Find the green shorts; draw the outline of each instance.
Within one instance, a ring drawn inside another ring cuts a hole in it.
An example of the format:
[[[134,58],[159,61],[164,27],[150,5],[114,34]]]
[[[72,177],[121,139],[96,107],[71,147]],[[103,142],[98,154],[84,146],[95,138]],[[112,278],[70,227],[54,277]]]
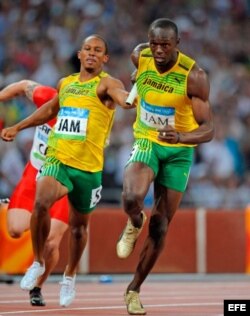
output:
[[[186,188],[193,159],[194,147],[182,147],[162,146],[157,143],[152,142],[146,139],[137,139],[135,142],[129,158],[127,164],[127,165],[133,162],[141,162],[149,166],[153,171],[155,175],[155,180],[162,185],[166,187],[177,191],[184,192]]]
[[[82,213],[89,213],[94,209],[101,198],[102,182],[102,172],[88,172],[73,168],[62,163],[57,159],[53,157],[47,157],[39,175],[39,177],[44,176],[51,176],[69,189],[68,198],[69,200],[76,210]]]

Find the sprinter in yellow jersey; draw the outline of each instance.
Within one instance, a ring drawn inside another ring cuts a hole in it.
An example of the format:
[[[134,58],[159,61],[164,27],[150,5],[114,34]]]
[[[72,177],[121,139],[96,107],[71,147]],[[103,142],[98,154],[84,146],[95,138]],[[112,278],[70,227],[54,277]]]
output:
[[[140,301],[139,294],[141,286],[153,267],[164,247],[165,238],[170,223],[179,205],[187,184],[190,169],[192,162],[194,146],[200,143],[211,141],[214,132],[212,115],[209,100],[209,83],[206,73],[189,57],[185,55],[177,49],[179,42],[178,30],[176,24],[165,18],[153,21],[149,28],[149,43],[140,45],[133,50],[132,60],[137,69],[136,80],[138,95],[137,116],[134,125],[135,143],[125,170],[123,192],[124,209],[129,218],[126,226],[117,244],[117,255],[121,258],[127,258],[133,250],[137,239],[146,220],[146,216],[143,210],[143,202],[151,183],[154,182],[154,196],[155,200],[149,223],[149,232],[141,252],[135,274],[124,295],[128,313],[132,315],[142,315],[147,314]]]
[[[62,79],[58,85],[59,97],[57,96],[27,118],[10,128],[4,129],[1,136],[6,141],[12,141],[17,132],[27,127],[41,125],[57,115],[57,121],[49,137],[46,159],[37,182],[36,195],[31,221],[31,230],[34,255],[34,262],[21,281],[20,285],[23,290],[31,290],[35,285],[37,280],[45,271],[43,254],[45,244],[50,228],[49,208],[63,196],[68,195],[70,210],[70,217],[69,224],[70,228],[69,257],[61,285],[60,298],[60,306],[68,306],[75,297],[75,280],[76,270],[87,241],[87,229],[89,218],[89,214],[96,206],[101,197],[104,148],[112,126],[116,104],[128,109],[125,102],[128,95],[121,81],[114,78],[103,71],[103,66],[108,60],[108,49],[105,40],[98,35],[92,35],[84,40],[78,55],[81,64],[80,72]]]

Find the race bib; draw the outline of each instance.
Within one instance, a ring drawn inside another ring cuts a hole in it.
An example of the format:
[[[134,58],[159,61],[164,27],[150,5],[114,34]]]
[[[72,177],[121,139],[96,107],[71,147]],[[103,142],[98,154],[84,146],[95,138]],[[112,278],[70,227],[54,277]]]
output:
[[[87,124],[89,116],[89,110],[85,109],[69,107],[62,107],[60,109],[55,127],[55,135],[60,138],[75,140],[85,140],[86,136]]]
[[[156,129],[161,128],[167,125],[171,125],[173,128],[175,125],[175,108],[171,107],[162,107],[149,104],[142,100],[141,102],[141,106],[140,119],[143,124],[152,129]]]
[[[101,197],[102,186],[100,186],[97,188],[92,190],[91,197],[90,208],[95,207],[98,203],[100,201]]]
[[[33,144],[30,155],[30,160],[32,164],[36,169],[40,169],[40,168],[44,161],[47,150],[47,146],[48,138],[51,128],[48,124],[43,124],[43,125],[36,127],[36,129],[34,137]]]

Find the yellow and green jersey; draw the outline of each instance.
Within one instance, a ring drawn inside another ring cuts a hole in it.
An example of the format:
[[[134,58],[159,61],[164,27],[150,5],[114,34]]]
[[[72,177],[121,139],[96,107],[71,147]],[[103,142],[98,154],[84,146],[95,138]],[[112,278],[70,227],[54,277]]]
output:
[[[134,129],[134,135],[136,139],[141,138],[145,138],[165,146],[192,146],[194,145],[174,144],[170,144],[157,139],[158,134],[157,129],[162,128],[166,125],[170,125],[179,132],[188,132],[197,128],[198,126],[193,114],[191,101],[187,94],[187,77],[195,62],[195,61],[178,51],[178,58],[174,66],[169,70],[162,74],[157,71],[150,49],[146,48],[140,52],[139,63],[136,80],[138,95],[137,117],[133,127]]]
[[[60,107],[56,123],[51,132],[48,143],[48,149],[47,156],[52,156],[56,158],[66,165],[82,170],[92,172],[100,171],[103,169],[104,157],[104,148],[108,137],[110,133],[113,122],[115,110],[110,109],[103,104],[97,95],[97,88],[101,78],[109,75],[102,71],[98,76],[84,82],[79,81],[79,73],[74,74],[67,77],[62,81],[59,93],[59,99]]]

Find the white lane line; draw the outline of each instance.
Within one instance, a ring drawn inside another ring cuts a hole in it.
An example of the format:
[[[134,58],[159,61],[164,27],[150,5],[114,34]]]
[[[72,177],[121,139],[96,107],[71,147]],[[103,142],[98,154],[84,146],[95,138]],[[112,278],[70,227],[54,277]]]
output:
[[[46,309],[40,310],[42,309],[36,310],[35,309],[29,310],[19,310],[7,312],[0,312],[2,313],[0,316],[6,315],[25,314],[29,314],[48,313],[62,311],[67,310],[68,312],[72,311],[89,310],[106,310],[125,309],[125,305],[119,305],[117,306],[109,306],[89,307],[69,308]],[[223,304],[221,303],[208,303],[204,302],[206,303],[196,303],[166,304],[154,304],[144,305],[145,308],[149,308],[172,307],[198,307],[203,306],[201,307],[208,306],[221,306],[222,308]],[[218,316],[224,314],[217,314]]]

